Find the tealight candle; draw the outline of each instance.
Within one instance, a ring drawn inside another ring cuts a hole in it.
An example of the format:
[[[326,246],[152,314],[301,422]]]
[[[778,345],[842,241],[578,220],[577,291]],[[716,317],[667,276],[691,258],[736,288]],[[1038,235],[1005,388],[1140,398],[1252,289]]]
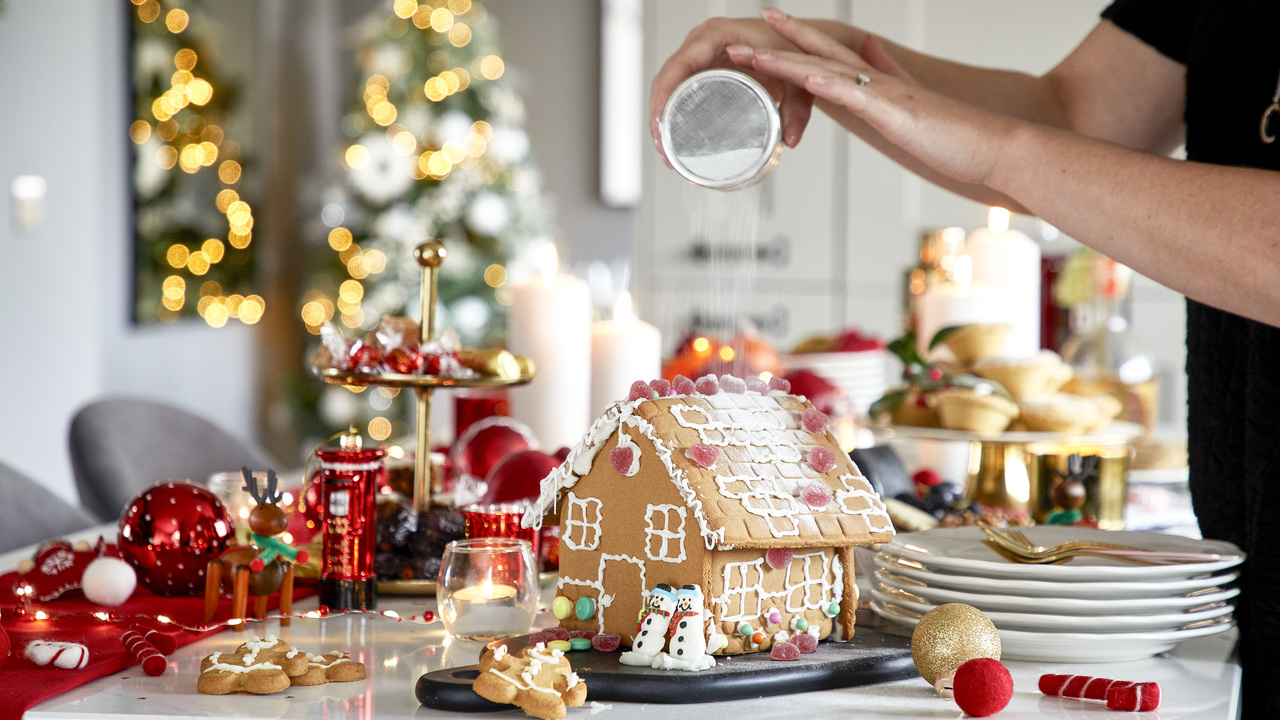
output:
[[[462,639],[484,641],[520,635],[528,632],[536,615],[540,591],[532,548],[528,541],[503,538],[453,540],[446,548],[441,565],[437,594],[440,616],[446,630],[452,635]]]

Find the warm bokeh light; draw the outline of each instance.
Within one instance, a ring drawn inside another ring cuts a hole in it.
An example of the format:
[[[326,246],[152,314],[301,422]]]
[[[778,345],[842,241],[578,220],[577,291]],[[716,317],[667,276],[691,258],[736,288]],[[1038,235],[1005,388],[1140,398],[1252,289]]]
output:
[[[247,248],[251,241],[252,233],[248,231],[238,231],[233,228],[228,235],[228,243],[232,248],[241,249]]]
[[[396,16],[403,19],[407,19],[413,16],[418,8],[418,3],[414,0],[395,0],[393,7],[393,11]]]
[[[450,11],[457,15],[462,15],[470,11],[472,6],[472,0],[449,0],[448,7]]]
[[[379,441],[383,441],[390,437],[391,431],[391,423],[386,417],[378,416],[371,420],[368,426],[368,433],[372,439]]]
[[[369,152],[363,145],[357,144],[349,147],[344,154],[344,161],[347,167],[351,169],[360,169],[366,166],[369,160]]]
[[[187,264],[188,270],[193,274],[198,276],[206,274],[209,270],[211,265],[209,257],[202,250],[191,254],[188,259]]]
[[[159,17],[161,10],[159,3],[154,0],[146,0],[138,5],[137,11],[140,19],[145,23],[150,23],[154,21]]]
[[[496,264],[492,264],[484,271],[484,279],[487,285],[495,288],[503,286],[506,282],[507,278],[507,271],[502,265]]]
[[[215,264],[221,262],[225,254],[225,247],[223,242],[215,238],[210,238],[205,240],[201,247],[201,251],[207,256],[210,262]]]
[[[392,139],[392,144],[394,149],[401,154],[407,156],[413,154],[417,147],[417,139],[413,134],[407,131],[399,131]]]
[[[170,246],[166,252],[166,262],[171,266],[175,268],[181,268],[186,266],[190,253],[189,249],[185,245],[179,244],[175,244]]]
[[[341,252],[351,247],[353,240],[353,235],[346,227],[337,227],[330,231],[328,238],[328,242],[331,248],[336,251]]]
[[[720,359],[726,362],[732,362],[736,356],[735,350],[729,346],[722,346],[718,352]]]
[[[179,9],[173,9],[168,12],[165,19],[165,24],[169,31],[175,34],[179,34],[185,30],[189,23],[189,17],[186,11]]]
[[[151,134],[151,127],[149,123],[143,120],[138,120],[130,125],[130,139],[137,144],[143,144],[148,140]]]
[[[442,7],[433,11],[431,15],[431,28],[437,32],[443,33],[448,30],[454,23],[454,14],[447,8]]]
[[[175,54],[174,63],[176,68],[180,70],[187,71],[193,70],[197,63],[198,57],[195,51],[185,48],[180,50]]]
[[[219,178],[222,183],[227,184],[234,184],[238,182],[241,176],[241,167],[239,163],[233,160],[225,160],[219,167]]]
[[[437,76],[430,79],[424,84],[424,92],[427,98],[433,102],[437,102],[444,99],[448,94],[448,87],[446,82],[441,78]]]
[[[501,77],[505,70],[505,65],[502,59],[495,55],[490,55],[484,57],[479,60],[480,68],[480,74],[488,80],[495,80]]]
[[[219,211],[225,213],[231,204],[239,200],[239,194],[235,190],[229,189],[224,189],[217,194],[216,199],[216,206]]]
[[[355,280],[346,280],[339,286],[339,298],[350,303],[357,303],[364,297],[364,289],[362,284]]]
[[[260,321],[265,311],[265,302],[259,295],[249,295],[240,306],[239,311],[239,318],[242,323],[250,325],[255,324]]]
[[[200,297],[213,296],[221,296],[222,290],[220,283],[210,280],[212,281],[207,281],[201,285],[200,292]]]
[[[697,354],[705,354],[709,352],[710,346],[710,341],[704,337],[697,337],[692,343],[692,347]]]
[[[448,31],[449,41],[453,46],[461,48],[467,45],[471,40],[472,36],[472,32],[470,27],[463,23],[454,24]]]
[[[207,308],[203,314],[204,319],[208,325],[215,328],[219,328],[225,326],[229,318],[229,314],[225,306],[220,303],[213,303]]]
[[[180,298],[185,295],[186,287],[185,281],[182,277],[175,275],[170,275],[162,282],[162,291],[164,296],[170,298]]]

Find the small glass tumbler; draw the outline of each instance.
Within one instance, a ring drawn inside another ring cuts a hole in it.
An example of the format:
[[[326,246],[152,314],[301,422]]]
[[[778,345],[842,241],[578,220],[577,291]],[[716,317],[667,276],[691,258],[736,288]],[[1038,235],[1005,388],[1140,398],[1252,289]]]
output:
[[[476,538],[453,541],[445,548],[439,573],[437,596],[439,613],[447,632],[457,638],[484,642],[526,634],[531,627],[537,611],[540,589],[532,546],[528,541],[508,538]]]
[[[535,558],[539,558],[539,531],[533,528],[521,528],[521,521],[528,507],[528,503],[499,503],[497,504],[473,504],[464,506],[461,510],[465,524],[465,537],[470,539],[477,538],[510,538],[526,540],[530,543]]]

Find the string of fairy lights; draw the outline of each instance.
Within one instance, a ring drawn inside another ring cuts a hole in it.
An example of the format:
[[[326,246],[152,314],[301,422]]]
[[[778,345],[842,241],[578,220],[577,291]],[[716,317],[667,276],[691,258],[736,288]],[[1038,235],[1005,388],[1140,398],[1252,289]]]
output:
[[[463,49],[473,41],[473,26],[484,22],[488,13],[481,4],[469,0],[449,0],[437,3],[395,0],[385,30],[391,38],[400,38],[414,29],[424,32],[426,43],[441,48],[428,53],[425,65],[432,76],[416,84],[406,102],[439,103],[472,87],[473,77],[493,81],[503,77],[506,63],[496,53],[474,57],[466,68],[456,64],[447,47]],[[399,156],[405,158],[404,171],[414,181],[443,181],[457,168],[474,169],[481,184],[490,184],[498,180],[502,167],[484,156],[495,129],[485,120],[474,121],[463,139],[444,139],[435,123],[418,135],[398,121],[402,111],[390,97],[396,77],[374,72],[365,81],[362,95],[364,118],[385,130],[385,136]],[[388,259],[381,250],[361,247],[348,227],[340,224],[329,231],[328,244],[350,277],[340,283],[335,300],[318,289],[307,292],[299,314],[310,334],[317,335],[325,322],[335,321],[352,330],[369,324],[363,305],[366,289],[363,281],[388,269]],[[340,158],[346,171],[360,171],[376,160],[370,147],[361,140],[347,145]],[[507,272],[499,265],[485,270],[486,283],[500,292]],[[377,417],[379,428],[370,427],[371,434],[390,433],[390,424]],[[499,303],[509,294],[509,289],[497,294]]]
[[[215,85],[199,74],[199,55],[190,47],[182,47],[173,54],[173,71],[149,106],[149,116],[138,117],[129,128],[130,139],[139,147],[138,163],[153,163],[166,173],[176,168],[190,176],[215,167],[220,188],[213,202],[228,223],[225,237],[210,237],[198,243],[175,241],[162,248],[165,276],[160,284],[155,313],[159,320],[175,319],[184,311],[192,291],[199,287],[195,311],[210,327],[223,327],[232,319],[248,325],[258,323],[266,309],[262,296],[229,292],[216,280],[200,280],[228,256],[228,250],[246,250],[253,239],[254,216],[252,206],[236,191],[243,175],[238,144],[226,138],[224,129],[206,117],[203,111],[215,97]],[[190,28],[191,16],[181,8],[164,9],[157,0],[132,0],[138,20],[147,26],[159,22],[172,36],[180,36]],[[153,138],[160,142],[151,153]]]

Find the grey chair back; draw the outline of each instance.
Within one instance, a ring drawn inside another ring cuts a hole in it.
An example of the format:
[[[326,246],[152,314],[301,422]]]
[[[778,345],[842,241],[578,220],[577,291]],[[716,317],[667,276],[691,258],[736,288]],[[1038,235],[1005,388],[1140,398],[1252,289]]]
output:
[[[72,420],[69,437],[71,459],[83,506],[105,520],[117,520],[126,505],[144,489],[168,480],[187,480],[204,485],[212,473],[239,470],[242,466],[261,471],[275,466],[265,452],[225,431],[208,420],[185,410],[150,400],[130,398],[113,398],[95,402],[81,409]]]
[[[70,534],[98,524],[98,520],[82,509],[66,502],[37,482],[10,466],[0,463],[0,527],[0,553]]]

